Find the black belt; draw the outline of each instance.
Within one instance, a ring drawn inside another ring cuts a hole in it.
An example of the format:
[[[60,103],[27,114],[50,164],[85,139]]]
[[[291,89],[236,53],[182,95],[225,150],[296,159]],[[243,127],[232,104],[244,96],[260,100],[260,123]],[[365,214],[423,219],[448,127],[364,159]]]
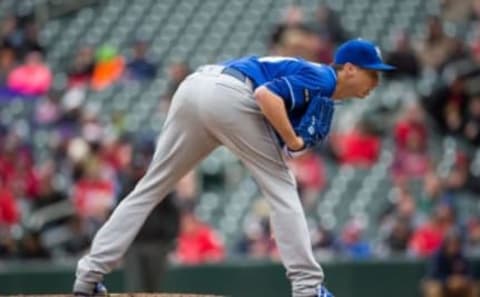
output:
[[[225,67],[222,71],[221,73],[224,74],[231,76],[239,80],[244,83],[248,82],[249,80],[249,79],[246,75],[239,71],[233,68],[229,67]]]

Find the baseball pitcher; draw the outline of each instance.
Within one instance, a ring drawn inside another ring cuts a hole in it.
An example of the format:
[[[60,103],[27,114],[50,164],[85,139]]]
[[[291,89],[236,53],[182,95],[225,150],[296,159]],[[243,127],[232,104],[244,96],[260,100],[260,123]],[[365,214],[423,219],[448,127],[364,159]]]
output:
[[[378,47],[366,40],[354,39],[343,44],[336,50],[333,65],[322,65],[298,58],[284,57],[247,57],[228,61],[221,64],[203,66],[184,80],[175,94],[149,169],[133,190],[118,206],[109,219],[95,236],[89,253],[79,260],[73,289],[75,296],[105,296],[107,292],[102,284],[103,276],[111,271],[119,262],[152,209],[166,196],[179,179],[216,148],[224,145],[240,158],[258,183],[271,208],[271,223],[282,261],[292,286],[292,297],[334,296],[323,286],[324,274],[320,266],[314,259],[306,221],[293,176],[286,165],[286,158],[295,157],[325,139],[329,132],[335,107],[334,101],[357,97],[364,98],[378,85],[380,71],[393,70],[392,66],[384,64]]]

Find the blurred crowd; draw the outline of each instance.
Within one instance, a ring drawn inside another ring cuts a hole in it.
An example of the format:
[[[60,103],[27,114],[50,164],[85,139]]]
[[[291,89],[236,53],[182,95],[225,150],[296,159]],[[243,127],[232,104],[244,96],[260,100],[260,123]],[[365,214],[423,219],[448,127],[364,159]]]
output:
[[[11,14],[3,20],[0,29],[0,103],[4,106],[20,101],[33,105],[28,118],[10,120],[3,118],[0,122],[0,258],[43,259],[77,256],[84,252],[98,229],[108,217],[113,209],[143,175],[153,154],[156,137],[150,131],[128,132],[122,113],[112,113],[104,121],[98,109],[84,103],[89,92],[99,92],[113,85],[148,82],[155,79],[161,64],[148,54],[148,42],[140,38],[133,40],[128,54],[122,55],[117,48],[107,45],[85,45],[72,51],[72,56],[63,69],[54,69],[46,62],[47,50],[38,37],[38,26],[31,14]],[[145,238],[166,236],[171,242],[179,236],[180,243],[183,229],[190,229],[191,221],[187,222],[193,213],[190,200],[196,193],[194,182],[182,181],[179,185],[180,190],[173,192],[175,203],[164,203],[177,214],[170,220],[173,225],[165,230],[161,229],[165,224],[152,220],[154,226],[161,225],[153,235],[147,229]],[[190,71],[186,63],[179,61],[168,66],[168,85],[166,93],[159,99],[158,112],[166,112],[175,89]],[[179,244],[176,258],[180,262],[199,262],[206,256],[190,251],[188,244]],[[208,232],[200,236],[208,242],[215,242],[214,247],[220,259],[224,252],[217,234]],[[34,144],[33,134],[46,144],[48,155],[41,157]],[[56,74],[66,78],[61,84],[55,85]],[[195,176],[191,174],[184,179],[195,180]]]
[[[326,162],[333,161],[342,165],[368,170],[378,163],[383,146],[390,140],[393,144],[393,158],[389,171],[389,179],[393,188],[390,197],[373,197],[389,201],[373,223],[377,226],[377,239],[366,238],[365,226],[354,216],[338,230],[329,230],[320,225],[312,227],[313,246],[317,256],[328,258],[334,256],[360,260],[375,257],[405,257],[431,259],[424,289],[425,296],[440,296],[448,290],[447,296],[471,296],[474,273],[466,256],[480,256],[480,216],[473,209],[468,217],[458,215],[460,205],[467,199],[478,204],[480,177],[477,162],[480,137],[480,45],[480,1],[455,1],[443,0],[441,4],[441,15],[426,18],[423,38],[414,38],[405,31],[392,32],[392,48],[382,52],[387,62],[396,66],[397,70],[384,76],[384,83],[400,81],[412,86],[419,82],[430,81],[429,87],[409,97],[407,90],[400,104],[391,108],[385,107],[362,114],[347,129],[335,131],[320,154],[313,153],[291,161],[306,211],[313,205],[312,200],[318,199],[332,177],[326,175]],[[350,36],[342,27],[338,14],[326,6],[321,6],[314,14],[314,21],[307,21],[302,7],[290,6],[285,9],[283,20],[273,29],[269,44],[271,54],[300,56],[319,63],[331,63],[335,46]],[[275,247],[271,241],[266,216],[259,215],[258,228],[248,227],[245,237],[251,244],[251,250],[256,257],[261,249],[263,257],[277,258]],[[449,170],[441,170],[434,153],[441,144],[434,139],[450,139],[456,144],[452,150]],[[469,39],[446,33],[444,23],[456,25],[471,24]]]
[[[319,257],[339,256],[354,259],[398,256],[446,261],[444,251],[449,251],[449,237],[458,240],[457,255],[480,255],[480,216],[458,217],[458,202],[462,199],[478,199],[480,192],[480,172],[475,153],[480,140],[480,27],[480,0],[451,1],[443,0],[441,15],[426,18],[423,38],[414,38],[406,31],[392,32],[392,47],[383,53],[388,63],[395,65],[398,70],[382,78],[387,83],[399,81],[416,82],[430,81],[430,86],[392,109],[363,114],[346,129],[335,130],[325,147],[288,162],[297,179],[306,212],[311,211],[333,177],[328,175],[327,163],[367,170],[377,164],[386,141],[391,140],[393,156],[388,179],[393,188],[391,197],[374,197],[388,202],[375,219],[378,226],[377,239],[366,238],[362,224],[354,217],[337,231],[317,225],[311,227],[314,250]],[[129,54],[123,56],[117,48],[107,45],[86,45],[73,51],[65,69],[53,69],[46,62],[47,49],[38,40],[38,28],[32,17],[12,15],[3,20],[0,30],[0,102],[7,105],[17,100],[36,101],[30,118],[12,123],[0,121],[0,258],[42,258],[77,256],[85,251],[94,234],[119,202],[135,185],[147,168],[154,149],[155,136],[144,131],[128,133],[121,112],[100,118],[99,111],[84,104],[88,92],[100,92],[112,85],[154,80],[164,65],[148,52],[148,40],[137,39],[132,42]],[[220,261],[231,255],[247,256],[256,259],[278,259],[274,236],[269,228],[268,207],[262,200],[254,205],[246,221],[242,237],[233,249],[228,249],[218,232],[195,215],[195,203],[202,190],[201,177],[194,172],[186,176],[152,215],[135,242],[140,246],[157,240],[169,247],[164,254],[169,260],[189,264]],[[351,36],[334,10],[322,4],[309,19],[301,6],[287,6],[266,40],[269,54],[302,57],[318,63],[331,63],[336,46]],[[165,113],[174,92],[179,84],[191,71],[185,62],[167,65],[167,92],[159,99],[158,112]],[[436,149],[434,138],[448,138],[459,144],[455,148],[449,170],[441,171],[433,153]],[[48,131],[48,157],[39,159],[27,131],[37,127]],[[473,29],[469,39],[447,34],[444,21],[469,23]],[[431,279],[445,277],[432,266]],[[436,285],[429,284],[425,290],[435,295]],[[65,74],[66,80],[58,84],[57,74]],[[140,255],[149,249],[139,248],[136,253]],[[155,220],[161,216],[170,217],[164,220]]]
[[[314,152],[289,162],[297,179],[300,193],[307,211],[327,186],[329,178],[325,163],[333,161],[343,166],[367,169],[377,164],[386,138],[393,141],[393,160],[389,170],[389,179],[394,190],[385,209],[378,214],[380,242],[368,242],[362,235],[362,226],[353,218],[338,235],[320,226],[314,231],[314,244],[322,250],[328,249],[331,253],[356,258],[366,258],[374,256],[406,255],[414,257],[429,257],[439,249],[447,232],[456,228],[461,230],[469,253],[477,255],[480,247],[478,235],[478,217],[460,218],[456,216],[457,200],[464,199],[459,194],[466,192],[470,194],[467,199],[476,199],[480,193],[479,189],[480,179],[472,164],[480,130],[477,110],[480,72],[477,48],[480,41],[480,30],[475,32],[474,39],[468,42],[445,33],[440,16],[430,16],[425,23],[425,37],[415,41],[404,31],[394,32],[392,49],[383,53],[388,62],[396,66],[398,70],[384,77],[384,82],[404,80],[414,81],[436,76],[438,80],[427,94],[418,94],[413,98],[405,98],[393,111],[383,112],[389,117],[379,124],[377,115],[370,113],[362,114],[347,130],[335,130],[320,155]],[[307,21],[302,7],[292,6],[285,8],[282,21],[273,28],[269,44],[271,54],[297,56],[321,63],[331,63],[335,46],[348,38],[349,34],[342,26],[339,16],[326,5],[318,7],[313,21]],[[437,135],[452,137],[461,144],[460,149],[454,151],[453,164],[447,173],[439,172],[437,162],[432,153],[432,138]],[[476,21],[478,9],[449,12],[458,9],[448,1],[443,1],[444,13],[454,19]],[[259,228],[267,238],[270,234],[264,217],[258,221],[258,228],[249,228],[253,234],[245,237],[256,237]],[[470,5],[478,5],[479,1],[462,1]],[[264,239],[266,246],[270,242]],[[275,248],[271,251],[275,257]],[[457,16],[462,11],[465,15]],[[257,242],[251,244],[256,248]],[[412,190],[420,187],[420,191]]]

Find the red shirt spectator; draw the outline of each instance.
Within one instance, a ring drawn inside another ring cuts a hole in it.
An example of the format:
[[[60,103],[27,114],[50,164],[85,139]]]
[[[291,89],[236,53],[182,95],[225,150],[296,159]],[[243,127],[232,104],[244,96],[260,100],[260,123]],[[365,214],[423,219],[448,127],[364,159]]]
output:
[[[394,131],[397,149],[406,149],[416,151],[425,151],[427,148],[427,142],[428,138],[425,115],[420,105],[415,102],[410,102],[405,105],[399,118],[395,125]]]
[[[112,181],[100,177],[101,172],[98,162],[92,161],[85,166],[86,176],[81,179],[74,185],[73,194],[73,200],[78,214],[83,217],[95,218],[101,220],[106,219],[110,211],[113,207],[115,203],[115,198],[114,185]]]
[[[364,130],[362,126],[360,126],[344,134],[337,135],[332,137],[332,143],[334,147],[334,150],[339,160],[343,164],[348,164],[358,166],[363,166],[368,167],[374,164],[377,160],[380,152],[381,144],[379,137],[368,133]]]
[[[38,177],[33,167],[33,161],[30,153],[16,144],[7,144],[8,148],[6,150],[0,157],[0,176],[3,176],[6,186],[11,189],[16,197],[26,198],[24,197],[35,198],[38,194],[39,184]]]
[[[453,227],[455,222],[453,210],[448,204],[439,204],[436,208],[430,221],[426,223],[415,231],[409,243],[410,250],[414,255],[422,257],[430,256],[440,248],[446,233]]]
[[[201,221],[192,213],[188,212],[183,214],[181,220],[181,229],[175,254],[178,261],[184,264],[199,264],[207,262],[215,262],[223,260],[225,255],[225,249],[222,241],[216,232],[209,226]]]
[[[118,171],[124,170],[128,167],[132,160],[132,146],[129,142],[118,139],[106,139],[102,144],[102,149],[100,155],[103,162],[113,170]]]
[[[395,125],[395,130],[394,128],[396,146],[395,159],[393,166],[393,176],[396,182],[400,183],[409,178],[421,178],[426,174],[430,167],[430,160],[427,151],[428,134],[423,111],[419,105],[415,103],[411,103],[406,105],[400,118]]]
[[[411,141],[412,137],[416,137],[417,145],[419,150],[425,150],[427,146],[427,141],[428,137],[426,127],[424,123],[412,122],[406,121],[401,119],[395,126],[395,137],[397,148],[406,148]]]
[[[427,257],[431,255],[439,249],[442,243],[443,239],[443,235],[442,231],[433,224],[428,223],[415,231],[410,241],[409,246],[410,250],[417,256],[423,257]]]
[[[10,190],[3,185],[3,181],[0,181],[0,226],[5,225],[12,225],[18,222],[19,218],[18,206],[11,190]]]
[[[114,190],[113,185],[111,182],[103,180],[84,180],[75,184],[73,198],[77,211],[81,216],[92,217],[102,217],[114,206]]]
[[[6,153],[1,155],[0,156],[0,176],[1,176],[5,179],[5,183],[9,184],[8,183],[8,181],[11,180],[14,175],[15,170],[14,161],[13,155],[10,153]]]

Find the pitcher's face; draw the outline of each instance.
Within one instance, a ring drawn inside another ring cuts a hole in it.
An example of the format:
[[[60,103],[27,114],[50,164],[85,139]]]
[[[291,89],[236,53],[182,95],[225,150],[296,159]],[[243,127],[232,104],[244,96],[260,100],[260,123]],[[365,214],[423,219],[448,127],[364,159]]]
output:
[[[365,69],[359,67],[351,64],[347,64],[344,68],[346,72],[346,83],[348,87],[348,97],[355,98],[364,98],[368,96],[372,90],[378,86],[379,80],[379,75],[378,71]]]

